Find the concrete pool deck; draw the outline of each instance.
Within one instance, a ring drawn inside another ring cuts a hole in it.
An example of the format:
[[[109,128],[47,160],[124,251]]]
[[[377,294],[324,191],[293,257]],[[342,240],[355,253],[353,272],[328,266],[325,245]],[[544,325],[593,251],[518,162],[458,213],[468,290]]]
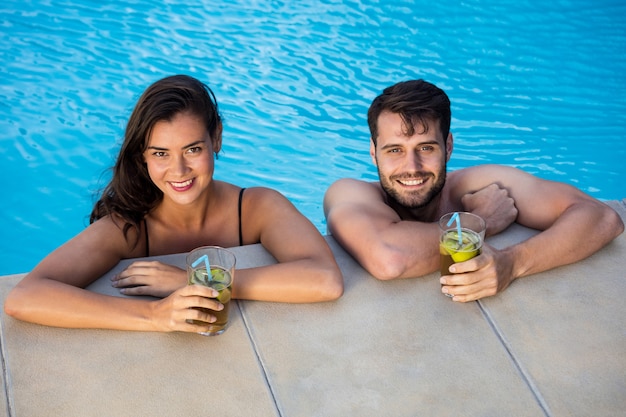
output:
[[[238,301],[231,311],[232,325],[223,335],[209,338],[197,335],[52,328],[19,321],[2,314],[0,322],[2,369],[0,416],[208,416],[406,416],[623,416],[626,409],[626,232],[602,250],[584,261],[519,280],[499,295],[467,304],[453,303],[439,292],[438,274],[393,282],[380,282],[368,274],[327,235],[345,277],[345,294],[335,302],[305,305]],[[258,244],[235,249],[239,268],[275,262]],[[515,225],[488,242],[502,248],[531,236],[534,231]],[[93,291],[120,296],[108,283],[108,277],[129,263],[124,261],[90,287]],[[0,293],[2,300],[23,275],[0,277]],[[626,200],[608,202],[626,222]],[[182,267],[184,254],[156,257]]]

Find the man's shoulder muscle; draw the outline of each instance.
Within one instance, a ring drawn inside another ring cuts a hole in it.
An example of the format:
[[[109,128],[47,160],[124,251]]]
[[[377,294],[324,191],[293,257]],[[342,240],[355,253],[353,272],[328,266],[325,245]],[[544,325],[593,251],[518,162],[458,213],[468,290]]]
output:
[[[327,192],[324,201],[324,209],[328,220],[331,221],[341,219],[341,221],[353,220],[357,217],[363,219],[368,218],[373,220],[381,217],[396,216],[394,211],[387,204],[384,198],[382,190],[378,182],[370,182],[352,179],[343,179],[334,183]]]
[[[326,193],[325,199],[328,204],[334,204],[340,201],[344,203],[354,203],[365,202],[373,200],[382,200],[382,195],[380,187],[378,183],[346,178],[337,181],[330,186]]]
[[[448,173],[446,183],[452,195],[460,197],[465,194],[475,192],[491,184],[496,183],[503,187],[502,181],[520,171],[515,168],[499,165],[490,165],[480,165],[461,169]]]

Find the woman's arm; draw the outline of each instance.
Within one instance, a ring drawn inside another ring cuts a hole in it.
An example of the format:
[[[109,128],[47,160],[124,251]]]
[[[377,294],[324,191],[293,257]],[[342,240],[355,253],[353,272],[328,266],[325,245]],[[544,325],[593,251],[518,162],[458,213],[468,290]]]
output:
[[[275,257],[278,263],[273,265],[237,270],[234,281],[233,296],[240,299],[246,299],[283,302],[317,302],[338,299],[343,294],[343,279],[340,270],[328,245],[320,233],[310,221],[305,217],[282,195],[276,191],[265,188],[256,187],[247,189],[244,196],[242,219],[244,241],[259,241],[267,251]]]
[[[216,297],[215,291],[199,286],[185,287],[163,300],[151,301],[102,295],[83,289],[105,273],[124,258],[136,256],[139,249],[134,245],[132,231],[127,242],[121,230],[109,216],[92,224],[81,233],[49,255],[17,284],[5,301],[4,309],[7,314],[18,319],[50,326],[77,328],[101,328],[125,330],[164,331],[203,331],[201,326],[186,323],[186,319],[210,320],[214,318],[197,310],[190,310],[189,307],[219,308],[217,301],[204,297]]]

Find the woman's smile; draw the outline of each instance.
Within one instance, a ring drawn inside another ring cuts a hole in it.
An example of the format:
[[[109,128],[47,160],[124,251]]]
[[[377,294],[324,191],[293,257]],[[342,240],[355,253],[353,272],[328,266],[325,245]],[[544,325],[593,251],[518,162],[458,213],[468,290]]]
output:
[[[170,181],[168,182],[174,191],[181,192],[187,191],[188,190],[192,187],[194,182],[195,182],[195,178],[193,178],[188,180],[180,182],[176,182]]]

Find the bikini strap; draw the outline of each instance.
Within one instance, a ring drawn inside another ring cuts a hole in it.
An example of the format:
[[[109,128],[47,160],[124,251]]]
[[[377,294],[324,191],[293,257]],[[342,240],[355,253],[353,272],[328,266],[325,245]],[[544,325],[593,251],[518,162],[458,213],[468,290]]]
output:
[[[245,188],[242,188],[239,193],[238,208],[239,229],[239,246],[243,246],[242,225],[242,199]]]

